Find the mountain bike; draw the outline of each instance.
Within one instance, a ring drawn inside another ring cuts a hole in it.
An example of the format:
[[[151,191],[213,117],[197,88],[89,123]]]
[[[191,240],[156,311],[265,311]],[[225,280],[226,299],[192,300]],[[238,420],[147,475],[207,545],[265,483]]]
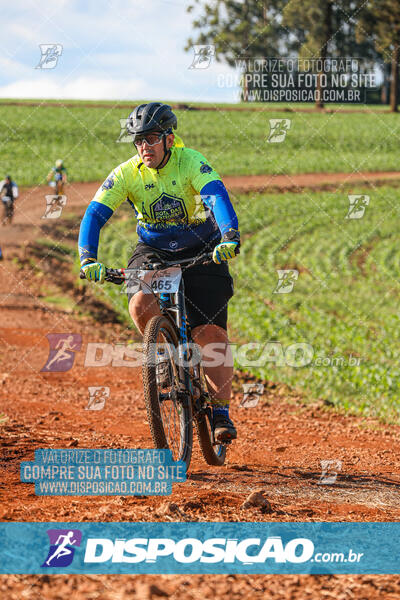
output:
[[[194,422],[203,458],[209,465],[222,466],[224,462],[229,441],[221,443],[215,440],[213,426],[212,409],[206,381],[201,362],[201,355],[191,336],[190,326],[187,321],[182,273],[182,267],[186,268],[211,261],[212,254],[208,252],[193,258],[176,261],[165,261],[161,263],[143,264],[140,269],[106,269],[105,280],[116,284],[126,283],[134,294],[140,288],[146,293],[152,293],[157,301],[161,315],[152,317],[146,325],[143,338],[143,362],[142,371],[145,403],[153,441],[156,448],[170,449],[174,460],[183,460],[189,469],[192,454]]]
[[[56,173],[53,180],[49,182],[49,186],[53,189],[54,189],[55,197],[56,195],[59,200],[61,198],[64,192],[64,187],[65,183],[63,179],[63,175],[60,173]]]
[[[63,178],[58,178],[56,181],[55,191],[59,198],[63,195],[64,191],[64,181],[61,179]]]
[[[3,205],[3,215],[2,224],[4,225],[11,224],[12,222],[13,217],[14,213],[14,199],[9,197],[2,193],[1,198]]]

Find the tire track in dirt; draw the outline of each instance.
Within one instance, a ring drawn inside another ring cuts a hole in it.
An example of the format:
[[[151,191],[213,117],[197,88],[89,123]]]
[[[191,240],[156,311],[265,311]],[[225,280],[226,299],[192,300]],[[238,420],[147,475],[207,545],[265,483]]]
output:
[[[273,382],[266,382],[266,393],[257,407],[250,409],[239,408],[242,377],[236,376],[232,412],[240,437],[230,448],[226,465],[221,468],[208,467],[203,461],[196,444],[190,476],[185,483],[175,485],[171,497],[35,497],[33,485],[19,483],[20,461],[33,459],[35,448],[85,447],[144,448],[152,446],[145,410],[139,369],[123,367],[84,367],[85,350],[89,342],[128,343],[133,331],[111,320],[100,327],[93,316],[57,309],[43,302],[43,286],[54,285],[54,278],[42,275],[23,262],[21,269],[11,258],[30,259],[29,243],[46,235],[41,189],[29,192],[29,201],[23,194],[15,225],[1,231],[6,258],[0,265],[0,344],[5,351],[0,354],[0,413],[6,417],[0,424],[0,520],[5,521],[181,521],[399,521],[400,458],[396,450],[400,427],[384,426],[374,420],[337,414],[321,402],[306,404],[299,394]],[[168,577],[137,576],[129,578],[75,576],[68,578],[2,576],[0,586],[6,598],[21,597],[18,590],[28,590],[31,598],[55,598],[60,592],[57,586],[76,585],[75,598],[86,598],[89,590],[96,589],[100,599],[119,593],[124,597],[127,581],[136,597],[151,598],[161,594],[153,586],[159,586],[164,596],[172,598],[192,598],[190,588],[206,598],[226,598],[229,585],[238,590],[234,597],[321,598],[321,587],[340,598],[345,586],[363,586],[363,598],[389,597],[400,592],[400,579],[395,577],[299,576],[269,577],[224,576]],[[82,337],[82,351],[77,352],[73,368],[65,373],[41,373],[48,354],[47,333],[78,332]],[[71,184],[69,210],[81,214],[98,184]],[[89,385],[110,386],[110,396],[103,411],[86,411]],[[321,485],[321,460],[342,460],[342,468],[334,485]],[[261,489],[271,504],[271,512],[263,513],[259,507],[243,508],[243,504],[249,493]],[[76,236],[77,218],[69,238]],[[78,305],[85,306],[85,296]]]

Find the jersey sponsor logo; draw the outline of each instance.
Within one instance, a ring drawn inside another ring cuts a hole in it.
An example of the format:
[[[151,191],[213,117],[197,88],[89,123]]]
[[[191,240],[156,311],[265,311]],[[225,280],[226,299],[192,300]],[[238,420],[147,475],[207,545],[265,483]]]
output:
[[[204,174],[206,173],[210,173],[212,171],[212,167],[207,164],[203,162],[202,161],[200,168],[200,172]]]
[[[110,175],[104,182],[102,185],[101,189],[104,190],[108,190],[112,188],[114,186],[115,180],[113,175]]]
[[[149,184],[146,184],[145,186],[145,190],[147,190],[155,187],[155,184],[153,183]]]
[[[187,221],[188,215],[183,199],[164,193],[150,205],[150,210],[152,218],[157,222],[172,221],[180,221],[178,222]]]

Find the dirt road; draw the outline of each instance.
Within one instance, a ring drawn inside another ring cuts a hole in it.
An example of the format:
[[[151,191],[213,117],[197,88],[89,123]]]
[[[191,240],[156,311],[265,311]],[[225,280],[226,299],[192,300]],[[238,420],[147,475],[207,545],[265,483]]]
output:
[[[233,444],[224,468],[212,468],[205,465],[196,445],[190,478],[184,483],[175,485],[171,497],[35,497],[33,485],[19,483],[20,461],[33,460],[35,448],[146,448],[152,445],[145,413],[140,373],[135,367],[84,367],[87,344],[91,342],[125,343],[135,335],[132,330],[117,323],[112,311],[102,310],[107,317],[99,322],[99,307],[87,296],[64,289],[63,294],[69,297],[70,305],[63,309],[44,300],[50,293],[61,294],[54,277],[41,269],[51,258],[35,259],[30,249],[38,238],[46,236],[48,221],[40,218],[43,212],[43,189],[23,193],[13,227],[0,229],[0,242],[6,258],[0,265],[0,336],[2,351],[0,357],[0,473],[0,520],[5,521],[395,521],[400,519],[400,460],[397,449],[400,427],[383,426],[375,421],[337,414],[321,402],[305,405],[299,393],[287,389],[282,385],[267,381],[264,397],[256,408],[240,408],[242,376],[236,376],[232,412],[240,438]],[[0,577],[0,596],[8,599],[32,598],[109,599],[168,597],[175,600],[200,598],[274,598],[313,599],[325,597],[348,598],[400,598],[400,576],[214,576],[4,576]],[[73,367],[66,373],[41,373],[48,354],[48,333],[72,333],[82,335],[82,348],[76,353]],[[98,184],[73,184],[68,193],[68,211],[81,213]],[[85,410],[89,399],[88,386],[110,386],[110,395],[102,411]],[[321,484],[321,460],[341,461],[338,477],[334,484]],[[242,508],[243,503],[254,490],[261,490],[272,506],[267,514],[258,507]],[[71,244],[76,236],[76,224],[68,237]]]

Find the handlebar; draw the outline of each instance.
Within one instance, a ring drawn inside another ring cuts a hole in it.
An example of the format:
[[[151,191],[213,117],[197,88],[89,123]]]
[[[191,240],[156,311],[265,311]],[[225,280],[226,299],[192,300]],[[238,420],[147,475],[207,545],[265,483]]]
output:
[[[206,264],[212,261],[212,252],[205,252],[194,258],[183,259],[172,261],[166,261],[155,263],[143,263],[140,267],[133,269],[118,269],[106,268],[105,281],[120,285],[125,282],[129,273],[130,272],[142,270],[160,270],[166,268],[185,265],[187,267],[193,266],[199,264]],[[80,279],[86,279],[85,275],[81,269],[80,274]]]

